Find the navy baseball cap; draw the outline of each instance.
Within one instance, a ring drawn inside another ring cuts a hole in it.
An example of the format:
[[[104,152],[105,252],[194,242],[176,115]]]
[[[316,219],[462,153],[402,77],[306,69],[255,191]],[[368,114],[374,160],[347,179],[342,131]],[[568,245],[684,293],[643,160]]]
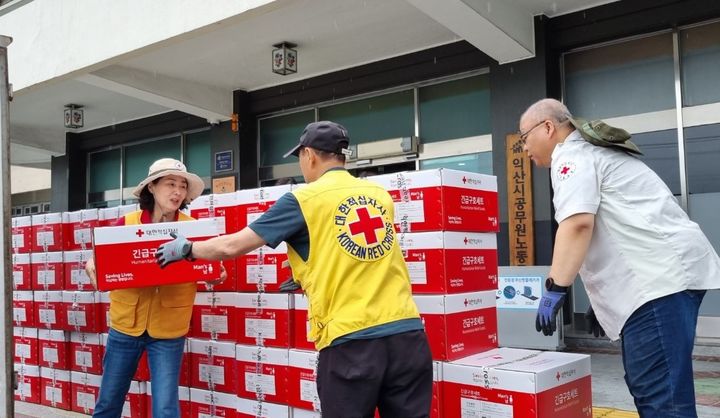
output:
[[[301,147],[308,147],[322,151],[349,156],[352,152],[348,148],[350,142],[347,131],[342,125],[329,121],[319,121],[308,124],[305,128],[300,138],[299,143],[284,155],[283,158],[293,155],[297,157]]]

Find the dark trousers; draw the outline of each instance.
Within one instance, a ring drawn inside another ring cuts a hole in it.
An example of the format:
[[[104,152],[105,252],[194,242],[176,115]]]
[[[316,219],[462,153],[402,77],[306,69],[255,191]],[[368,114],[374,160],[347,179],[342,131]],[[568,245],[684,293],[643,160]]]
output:
[[[373,418],[376,406],[382,418],[428,418],[431,405],[433,376],[431,355],[425,331],[412,331],[375,339],[355,340],[320,350],[317,374],[317,386],[323,418]]]

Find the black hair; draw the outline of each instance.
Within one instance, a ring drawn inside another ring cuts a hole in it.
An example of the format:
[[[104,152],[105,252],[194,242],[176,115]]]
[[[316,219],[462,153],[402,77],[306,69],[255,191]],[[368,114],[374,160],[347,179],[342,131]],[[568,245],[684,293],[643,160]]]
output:
[[[155,202],[154,196],[149,190],[147,184],[141,191],[139,195],[138,202],[141,210],[146,210],[152,212],[154,208]],[[180,206],[178,210],[182,210],[187,207],[187,203],[185,199]],[[152,181],[152,184],[157,184],[161,178],[159,178]]]
[[[319,156],[321,160],[326,161],[332,159],[344,164],[346,161],[346,157],[344,154],[340,154],[322,150],[310,147],[308,148],[312,148],[315,153]]]

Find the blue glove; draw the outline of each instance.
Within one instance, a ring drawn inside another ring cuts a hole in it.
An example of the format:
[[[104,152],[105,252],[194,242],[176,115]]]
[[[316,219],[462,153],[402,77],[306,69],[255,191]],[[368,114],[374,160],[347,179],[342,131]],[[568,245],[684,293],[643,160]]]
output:
[[[604,337],[606,335],[604,330],[597,319],[594,312],[594,311],[591,305],[585,315],[585,319],[587,320],[588,330],[588,334],[592,334],[596,337],[602,336]]]
[[[541,330],[544,335],[553,335],[557,328],[556,318],[559,311],[562,307],[566,296],[566,292],[546,291],[541,299],[536,318],[536,329],[539,333]]]
[[[171,263],[185,259],[190,261],[194,260],[192,257],[192,245],[193,243],[183,236],[173,232],[169,234],[175,239],[159,246],[155,254],[157,261],[161,268],[163,268]]]

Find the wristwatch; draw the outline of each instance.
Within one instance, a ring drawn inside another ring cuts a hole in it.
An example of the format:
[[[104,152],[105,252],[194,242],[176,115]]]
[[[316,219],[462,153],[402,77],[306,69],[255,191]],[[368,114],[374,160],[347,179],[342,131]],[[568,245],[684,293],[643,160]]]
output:
[[[545,286],[546,290],[551,291],[558,292],[567,293],[569,286],[560,286],[556,284],[555,283],[553,278],[552,277],[548,277],[545,282]]]

